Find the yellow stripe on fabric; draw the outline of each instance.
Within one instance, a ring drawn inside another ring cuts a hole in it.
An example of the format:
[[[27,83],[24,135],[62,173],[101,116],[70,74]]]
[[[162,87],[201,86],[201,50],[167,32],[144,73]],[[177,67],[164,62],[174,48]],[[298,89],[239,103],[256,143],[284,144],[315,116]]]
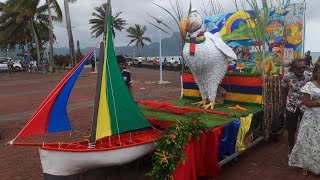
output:
[[[234,93],[229,92],[225,94],[225,100],[236,101],[240,102],[255,103],[261,104],[262,102],[262,95],[245,94],[235,93]]]
[[[183,89],[183,94],[184,96],[195,97],[201,97],[200,91],[199,90],[187,89]]]
[[[106,67],[107,61],[107,53],[108,43],[106,43],[105,53],[104,58],[104,65],[103,69],[101,86],[100,95],[99,108],[98,112],[97,125],[96,136],[96,140],[112,135],[111,122],[110,114],[109,109],[107,95],[106,79],[107,79],[107,71]],[[108,32],[106,36],[108,40]]]
[[[240,117],[240,125],[237,137],[236,146],[236,151],[244,151],[245,149],[245,145],[244,143],[245,137],[250,128],[251,123],[252,119],[252,113],[247,116],[245,117]]]

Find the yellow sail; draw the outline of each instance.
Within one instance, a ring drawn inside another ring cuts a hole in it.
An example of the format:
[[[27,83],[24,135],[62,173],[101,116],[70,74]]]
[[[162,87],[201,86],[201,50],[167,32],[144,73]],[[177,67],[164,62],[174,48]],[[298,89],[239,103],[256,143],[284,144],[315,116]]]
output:
[[[100,98],[98,114],[97,122],[96,139],[97,140],[102,138],[108,136],[112,135],[111,120],[108,102],[107,95],[107,87],[106,89],[107,83],[106,85],[107,79],[107,71],[106,67],[107,57],[107,51],[105,51],[104,60],[105,63],[103,69],[101,86],[100,93]],[[108,38],[108,32],[107,30],[106,38]],[[108,43],[106,43],[106,50],[108,47]]]

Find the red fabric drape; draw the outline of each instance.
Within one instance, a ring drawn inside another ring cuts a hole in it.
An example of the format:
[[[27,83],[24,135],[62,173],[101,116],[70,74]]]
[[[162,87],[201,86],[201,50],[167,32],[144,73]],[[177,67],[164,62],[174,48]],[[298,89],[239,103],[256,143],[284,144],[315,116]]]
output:
[[[141,104],[155,110],[165,110],[171,113],[178,114],[186,114],[192,112],[205,112],[211,114],[216,114],[222,116],[227,116],[230,114],[227,112],[222,112],[215,110],[210,110],[193,107],[185,106],[179,107],[174,104],[170,102],[164,101],[165,102],[151,101],[137,101],[138,104]]]
[[[221,126],[207,132],[201,134],[199,140],[193,138],[184,148],[184,152],[186,156],[185,163],[180,162],[177,166],[173,176],[175,180],[196,180],[198,176],[216,177],[220,171],[220,167],[218,163],[218,149],[220,140],[224,130],[224,126]]]
[[[146,118],[150,124],[155,125],[153,126],[158,126],[162,128],[167,128],[171,126],[171,125],[175,123],[171,122],[158,120],[154,118],[150,117],[146,117]]]

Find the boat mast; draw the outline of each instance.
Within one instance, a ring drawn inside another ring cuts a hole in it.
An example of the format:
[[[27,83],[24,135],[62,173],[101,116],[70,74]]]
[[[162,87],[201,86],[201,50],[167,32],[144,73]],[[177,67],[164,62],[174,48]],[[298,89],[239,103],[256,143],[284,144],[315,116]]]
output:
[[[105,10],[104,33],[103,31],[103,40],[100,44],[100,52],[99,57],[100,61],[99,66],[97,77],[96,90],[95,98],[94,111],[92,121],[90,139],[89,146],[90,148],[94,148],[95,147],[96,137],[97,122],[99,106],[100,96],[101,84],[102,80],[102,76],[104,64],[104,59],[106,43],[106,36],[108,20],[108,16],[110,8],[110,0],[108,0],[106,9]]]

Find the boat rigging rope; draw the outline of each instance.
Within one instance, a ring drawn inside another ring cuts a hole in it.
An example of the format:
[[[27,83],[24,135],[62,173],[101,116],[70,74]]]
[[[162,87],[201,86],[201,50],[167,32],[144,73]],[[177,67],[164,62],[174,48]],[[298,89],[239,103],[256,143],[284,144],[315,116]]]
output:
[[[115,100],[113,89],[111,76],[110,71],[109,62],[107,58],[106,57],[106,61],[108,70],[108,75],[109,73],[108,77],[110,81],[111,89],[111,94],[112,96],[114,109],[116,121],[118,133],[119,141],[121,147],[120,129],[119,131],[118,117],[116,109]],[[109,93],[107,90],[107,94]]]

